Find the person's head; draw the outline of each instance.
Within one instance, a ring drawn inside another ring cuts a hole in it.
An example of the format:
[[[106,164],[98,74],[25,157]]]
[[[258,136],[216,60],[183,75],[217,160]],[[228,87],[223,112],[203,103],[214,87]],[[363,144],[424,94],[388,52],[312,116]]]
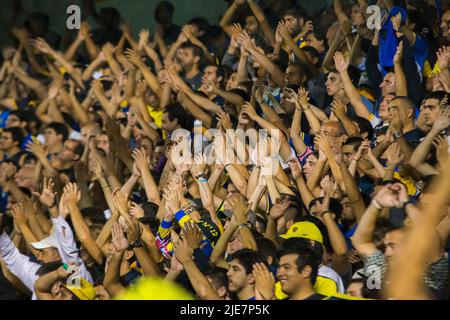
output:
[[[192,129],[192,125],[189,114],[186,111],[181,105],[174,103],[176,104],[171,104],[167,106],[163,114],[162,119],[162,129],[170,134],[177,129],[181,129],[181,128],[185,129],[189,131]]]
[[[228,283],[228,289],[230,292],[238,294],[244,290],[248,290],[250,288],[254,288],[255,283],[255,279],[253,275],[253,265],[257,263],[262,263],[267,266],[266,260],[263,255],[259,252],[248,249],[243,249],[236,252],[232,255],[227,273]]]
[[[350,200],[347,196],[343,196],[345,197],[341,200],[342,209],[342,213],[340,219],[341,223],[346,227],[350,227],[356,220],[356,218],[352,204]]]
[[[59,160],[63,163],[71,163],[79,160],[81,157],[83,153],[84,149],[80,141],[72,139],[67,139],[63,144],[63,148],[62,148],[60,153],[59,154]]]
[[[169,1],[160,1],[156,6],[154,12],[154,17],[157,23],[158,23],[166,27],[168,27],[173,24],[172,23],[173,19],[173,15],[175,11],[175,8],[173,4]]]
[[[3,132],[1,133],[0,140],[0,149],[5,152],[9,152],[15,148],[19,148],[23,138],[22,130],[16,127],[12,127],[14,128],[9,128],[3,129]]]
[[[82,144],[86,146],[89,142],[91,138],[91,137],[95,137],[97,135],[101,133],[101,131],[97,123],[93,122],[88,122],[81,126],[81,132],[82,140]]]
[[[431,127],[436,119],[439,113],[440,109],[440,103],[445,97],[447,95],[445,91],[435,91],[426,95],[421,105],[420,109],[424,116],[425,122],[426,125]]]
[[[355,116],[353,120],[353,121],[356,125],[358,128],[360,135],[363,139],[372,140],[374,134],[374,130],[372,125],[370,121],[365,118],[357,116]]]
[[[196,17],[190,20],[189,19],[188,25],[191,25],[193,28],[193,35],[198,38],[202,38],[203,37],[207,34],[210,27],[209,23],[205,18],[201,17]]]
[[[318,160],[318,154],[317,154],[312,153],[307,156],[304,166],[303,164],[303,172],[305,176],[305,177],[307,180],[310,176]]]
[[[17,110],[10,112],[7,119],[6,128],[11,128],[15,127],[17,128],[26,129],[28,125],[28,123],[27,119],[23,116],[24,112],[22,111]]]
[[[35,12],[28,16],[24,24],[25,27],[30,34],[32,38],[39,37],[44,37],[46,34],[48,30],[49,24],[50,19],[48,15],[42,12]]]
[[[268,265],[276,265],[277,259],[277,250],[276,246],[273,241],[270,240],[266,238],[258,238],[260,239],[256,239],[256,242],[258,250],[266,259]]]
[[[355,297],[363,298],[363,291],[365,284],[365,279],[352,279],[346,290],[346,294]]]
[[[100,17],[103,23],[104,28],[107,29],[113,29],[117,28],[120,24],[122,18],[120,13],[116,8],[112,7],[105,7],[100,9]]]
[[[24,163],[24,164],[17,172],[14,176],[14,180],[17,185],[22,188],[26,188],[30,190],[33,190],[35,186],[34,179],[36,164],[36,162],[30,162],[28,163]]]
[[[394,93],[389,93],[384,96],[380,104],[379,111],[379,117],[384,121],[388,121],[389,117],[389,103],[395,98],[396,94]]]
[[[254,15],[249,15],[245,18],[245,22],[244,29],[248,34],[252,35],[258,33],[260,29],[260,25],[257,19]]]
[[[306,46],[302,49],[308,58],[312,63],[314,66],[319,67],[321,63],[320,59],[320,55],[319,51],[315,50],[317,49],[313,47],[308,45],[309,46]]]
[[[54,233],[38,242],[32,242],[31,245],[38,252],[36,257],[40,262],[44,264],[52,262],[56,262],[61,260],[58,249],[59,243],[57,238]]]
[[[189,71],[190,70],[196,66],[199,67],[202,60],[203,54],[202,49],[199,47],[193,44],[189,43],[185,43],[178,49],[177,56],[181,66],[185,72]]]
[[[306,34],[306,40],[308,43],[308,45],[314,48],[320,53],[324,52],[326,49],[326,38],[321,34],[317,32],[311,31]]]
[[[355,3],[352,7],[351,11],[351,15],[350,18],[353,26],[358,27],[364,24],[365,20],[364,15],[362,9],[359,4]]]
[[[56,122],[52,122],[47,125],[47,126],[44,133],[45,141],[45,145],[49,147],[57,146],[62,144],[65,140],[67,140],[69,133],[67,128],[65,124],[60,123]]]
[[[406,124],[408,121],[412,123],[415,115],[415,107],[412,101],[410,100],[406,97],[398,97],[400,96],[396,97],[390,102],[389,107],[389,114],[391,118],[394,113],[398,113],[400,117],[403,121],[403,124]]]
[[[334,97],[336,96],[344,93],[344,88],[339,73],[335,72],[336,71],[332,71],[328,73],[327,79],[325,83],[326,89],[328,95]]]
[[[450,9],[446,11],[444,11],[446,12],[442,15],[440,28],[441,30],[442,36],[449,41],[450,41]]]
[[[221,86],[222,81],[224,80],[225,72],[223,67],[214,65],[208,65],[204,70],[202,80],[205,81],[211,82],[218,86]]]
[[[306,68],[302,65],[298,64],[289,64],[289,65],[286,70],[286,84],[289,85],[294,85],[303,86],[307,80],[308,79],[307,72]]]
[[[380,85],[380,87],[382,94],[383,97],[391,93],[396,92],[396,88],[395,75],[393,72],[388,72],[384,77],[382,82]]]
[[[233,72],[229,77],[227,82],[226,85],[226,90],[228,91],[237,88],[239,84],[237,80],[237,72]]]
[[[295,205],[293,204],[292,203],[278,220],[277,223],[277,233],[280,234],[285,234],[292,226],[301,216],[301,212],[299,208]]]
[[[397,257],[399,253],[401,248],[400,246],[404,239],[405,235],[405,227],[400,227],[391,226],[386,232],[383,239],[384,254],[388,261],[391,261]]]
[[[207,279],[214,289],[219,297],[222,299],[226,299],[228,292],[228,285],[227,270],[222,268],[216,267],[211,267],[205,271],[205,275]]]
[[[330,142],[334,142],[344,134],[344,130],[343,129],[338,121],[329,121],[325,123],[321,126],[321,131]]]
[[[292,36],[297,36],[297,35],[301,30],[302,26],[305,24],[305,20],[306,16],[304,11],[299,7],[291,7],[284,11],[282,17],[283,21],[284,21],[287,28],[291,35]]]
[[[96,135],[96,142],[97,148],[102,150],[107,154],[111,153],[110,152],[110,145],[108,135],[105,133],[107,132],[101,132],[101,133]]]
[[[280,280],[282,291],[291,296],[294,295],[301,290],[308,288],[312,289],[315,283],[319,266],[314,251],[306,247],[300,250],[297,246],[283,246],[279,253],[279,265],[277,273],[277,278]]]

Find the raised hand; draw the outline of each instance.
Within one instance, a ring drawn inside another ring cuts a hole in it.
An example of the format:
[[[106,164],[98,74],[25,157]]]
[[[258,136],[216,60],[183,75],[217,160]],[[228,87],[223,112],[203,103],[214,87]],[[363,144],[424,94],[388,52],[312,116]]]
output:
[[[194,177],[196,177],[201,174],[204,173],[205,173],[206,165],[206,157],[201,153],[194,156],[194,163],[191,168],[191,172]]]
[[[338,51],[338,52],[335,53],[333,57],[334,59],[336,70],[340,73],[347,71],[347,70],[349,66],[349,61],[346,61],[342,53]]]
[[[111,241],[114,247],[115,251],[120,253],[125,251],[129,247],[129,243],[124,234],[124,232],[120,224],[117,221],[113,223],[111,230]]]
[[[388,184],[378,191],[374,198],[378,204],[382,207],[387,208],[399,208],[403,207],[406,202],[408,201],[408,197],[407,193],[406,188],[402,183],[395,183],[393,184]]]
[[[253,269],[252,273],[255,279],[255,285],[256,295],[261,297],[264,300],[270,300],[274,299],[275,295],[275,279],[273,275],[264,263],[257,263],[253,265]]]
[[[133,150],[133,158],[138,169],[141,173],[145,171],[145,170],[149,170],[150,162],[149,158],[145,149],[141,148],[142,149],[137,149]]]
[[[81,199],[81,193],[76,183],[69,183],[65,185],[63,193],[64,195],[65,200],[67,204],[71,204],[78,205],[78,204]]]
[[[450,46],[446,47],[446,46],[443,47],[438,49],[437,54],[438,65],[440,70],[443,71],[449,68],[450,62]]]
[[[345,116],[347,112],[347,107],[339,98],[335,98],[332,103],[332,110],[333,112],[339,119]]]
[[[446,129],[450,126],[450,109],[441,107],[437,116],[434,122],[433,123],[432,129],[436,131],[437,132],[439,132]],[[447,96],[442,100],[448,100]],[[444,104],[446,103],[445,101]]]
[[[278,24],[277,29],[280,35],[285,41],[291,39],[291,36],[288,29],[287,29],[286,25],[284,21],[280,21]]]
[[[128,217],[128,213],[129,205],[128,199],[123,192],[121,192],[118,188],[112,192],[112,200],[115,207],[117,209],[121,216]]]
[[[258,116],[257,112],[256,111],[252,105],[248,102],[246,102],[242,107],[242,108],[241,112],[247,115],[250,119],[255,120]]]
[[[298,91],[298,102],[301,108],[303,109],[307,109],[309,105],[309,99],[310,101],[309,93],[304,87],[300,87]]]
[[[229,129],[233,129],[232,123],[230,118],[228,114],[223,111],[219,111],[217,114],[217,118],[219,122],[225,130]]]
[[[12,206],[11,210],[13,215],[14,221],[17,226],[19,229],[23,226],[27,225],[28,221],[28,219],[24,213],[22,204],[19,203]]]
[[[289,161],[289,165],[291,172],[292,175],[295,180],[301,177],[302,173],[302,169],[301,165],[298,160],[299,159],[293,159]]]
[[[29,152],[33,153],[36,157],[41,158],[43,158],[47,156],[47,153],[43,146],[32,142],[29,142],[26,146],[26,150]]]
[[[396,53],[393,60],[394,64],[401,64],[402,62],[403,56],[403,52],[404,48],[403,41],[400,41],[400,42],[397,47]]]
[[[180,237],[176,243],[174,243],[174,253],[179,262],[184,265],[185,264],[191,261],[192,261],[193,249],[188,245],[187,241],[186,241],[181,238]]]
[[[392,143],[394,144],[390,145],[387,151],[387,163],[395,166],[399,164],[403,159],[404,158],[404,154],[402,153],[401,148],[399,143]]]
[[[35,40],[31,40],[32,45],[38,50],[45,54],[52,54],[53,52],[53,50],[43,38],[38,38]]]
[[[194,250],[195,249],[200,247],[200,244],[203,239],[203,233],[196,223],[192,221],[188,221],[184,226],[182,230],[183,234],[183,239],[186,241],[188,246]]]
[[[112,57],[113,54],[116,48],[110,43],[109,42],[102,46],[102,51],[107,59]]]
[[[402,117],[398,111],[394,110],[390,115],[390,128],[391,128],[393,132],[399,132],[401,133],[403,129],[403,121]]]
[[[54,184],[52,179],[44,177],[43,182],[43,187],[41,195],[37,192],[33,192],[34,195],[38,197],[40,202],[45,206],[49,208],[55,206],[56,194],[57,194],[54,190]]]
[[[139,204],[132,202],[129,208],[129,212],[130,216],[131,216],[137,219],[143,218],[145,215],[145,213],[141,206]]]
[[[248,32],[244,31],[242,32],[241,32],[237,39],[238,43],[248,51],[255,49],[256,49],[256,46],[251,38],[247,33]]]
[[[449,157],[449,143],[447,137],[438,136],[434,139],[433,144],[434,148],[435,146],[436,152],[436,157],[440,165],[443,165],[448,157]]]
[[[270,210],[269,215],[273,220],[278,220],[285,212],[289,207],[291,205],[291,201],[287,198],[281,199],[283,198],[278,198],[275,203]]]
[[[142,50],[147,46],[149,38],[149,33],[148,29],[142,29],[139,33],[139,39],[138,50]]]
[[[125,55],[128,61],[138,67],[146,66],[145,65],[143,61],[139,53],[134,50],[130,49],[127,49],[125,53]]]
[[[132,217],[125,222],[125,223],[127,227],[127,232],[126,232],[128,243],[132,244],[141,238],[142,234],[142,226],[139,222],[135,217]]]
[[[228,201],[230,205],[233,209],[233,217],[234,215],[236,220],[238,224],[239,225],[244,224],[247,222],[247,218],[248,208],[245,202],[243,195],[239,194],[233,194],[228,200]]]

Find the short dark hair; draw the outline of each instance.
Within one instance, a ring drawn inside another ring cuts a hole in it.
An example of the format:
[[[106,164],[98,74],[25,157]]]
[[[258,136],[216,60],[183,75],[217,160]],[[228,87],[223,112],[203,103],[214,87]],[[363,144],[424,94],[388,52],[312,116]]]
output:
[[[223,287],[228,288],[228,280],[227,275],[226,277],[227,270],[222,268],[213,266],[209,266],[205,271],[204,274],[211,279],[214,285],[217,289]]]
[[[356,122],[360,132],[360,134],[365,133],[369,134],[368,135],[368,139],[371,141],[374,135],[374,131],[373,127],[370,122],[370,121],[365,118],[359,116],[355,116],[353,120]]]
[[[85,218],[89,218],[93,223],[100,224],[105,224],[107,221],[104,215],[104,213],[102,209],[95,207],[89,207],[81,209],[81,213],[84,219]]]
[[[350,137],[345,141],[344,145],[351,145],[355,147],[356,149],[360,147],[360,146],[364,140],[361,137],[357,136],[355,137]]]
[[[207,19],[206,19],[202,17],[195,17],[188,21],[189,26],[190,25],[192,24],[197,26],[199,30],[203,31],[206,33],[207,33],[210,27],[210,24]]]
[[[408,97],[404,96],[396,96],[390,101],[392,102],[396,100],[398,100],[402,101],[406,103],[406,107],[415,111],[415,106],[414,104]]]
[[[297,6],[292,6],[284,10],[282,14],[282,19],[284,16],[291,15],[295,17],[295,18],[299,20],[303,18],[305,20],[309,19],[309,17],[305,9],[301,7],[296,5]]]
[[[423,100],[424,101],[428,99],[436,99],[440,101],[442,101],[448,93],[447,93],[444,91],[434,91],[432,92],[428,92],[430,93],[426,94]]]
[[[231,257],[231,261],[234,260],[238,260],[239,262],[244,268],[247,275],[252,273],[253,267],[254,264],[259,263],[263,263],[268,267],[267,261],[261,252],[252,250],[250,249],[243,249],[236,251]]]
[[[40,277],[51,272],[55,271],[64,264],[60,261],[52,261],[54,262],[49,262],[44,264],[40,267],[38,269],[36,272],[36,275]],[[57,250],[56,247],[55,250]]]
[[[266,259],[270,257],[274,258],[273,259],[273,263],[274,265],[277,259],[277,249],[275,244],[269,239],[265,238],[255,239],[259,253],[260,251]]]
[[[166,0],[158,2],[155,8],[155,11],[166,11],[172,14],[174,13],[175,9],[174,5],[169,1],[164,1]]]
[[[296,262],[298,272],[302,272],[307,265],[308,265],[312,268],[310,280],[312,285],[314,285],[318,274],[319,264],[317,254],[313,250],[308,244],[308,240],[300,238],[292,238],[286,240],[282,245],[279,251],[279,257],[281,257],[290,254],[294,254],[298,255]]]
[[[56,132],[57,135],[62,135],[63,137],[63,141],[67,140],[69,133],[67,128],[66,125],[58,122],[52,122],[47,125],[47,129],[51,128],[52,129]]]
[[[190,131],[193,129],[193,123],[192,118],[181,105],[177,103],[174,103],[167,106],[166,105],[165,111],[168,115],[168,117],[170,121],[174,121],[176,119],[182,128],[187,130]]]
[[[18,142],[19,146],[23,140],[23,134],[21,129],[17,127],[14,127],[10,128],[6,128],[3,130],[3,134],[7,132],[11,133],[12,140],[15,142]]]

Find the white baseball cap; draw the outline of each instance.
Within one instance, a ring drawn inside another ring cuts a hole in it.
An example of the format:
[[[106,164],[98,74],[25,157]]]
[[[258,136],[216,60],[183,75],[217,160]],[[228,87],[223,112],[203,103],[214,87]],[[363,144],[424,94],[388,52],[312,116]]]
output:
[[[38,242],[32,242],[31,244],[35,249],[39,250],[53,247],[57,249],[59,245],[58,239],[54,233],[51,234],[51,235],[46,238],[45,238]]]

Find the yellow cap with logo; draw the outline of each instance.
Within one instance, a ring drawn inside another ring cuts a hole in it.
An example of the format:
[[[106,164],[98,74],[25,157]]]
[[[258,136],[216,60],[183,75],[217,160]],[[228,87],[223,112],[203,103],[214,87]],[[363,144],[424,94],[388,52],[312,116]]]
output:
[[[301,221],[293,224],[289,229],[284,235],[279,236],[284,239],[297,238],[303,238],[316,241],[323,244],[323,237],[318,227],[314,223],[307,221]]]

